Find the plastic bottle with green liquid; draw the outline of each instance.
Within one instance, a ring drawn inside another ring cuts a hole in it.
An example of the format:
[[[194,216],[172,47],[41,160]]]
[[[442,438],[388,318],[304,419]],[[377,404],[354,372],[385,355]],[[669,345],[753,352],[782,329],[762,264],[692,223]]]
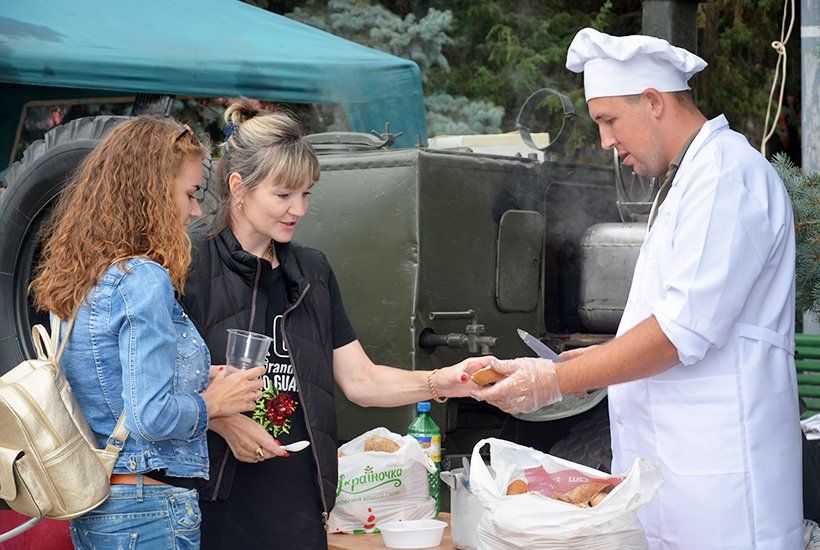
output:
[[[419,402],[417,405],[417,417],[412,421],[407,430],[408,434],[412,436],[419,441],[422,447],[434,463],[436,467],[436,472],[432,474],[428,472],[428,477],[431,496],[435,499],[436,507],[436,518],[440,510],[440,485],[441,459],[441,432],[439,427],[430,416],[431,405],[430,402]]]

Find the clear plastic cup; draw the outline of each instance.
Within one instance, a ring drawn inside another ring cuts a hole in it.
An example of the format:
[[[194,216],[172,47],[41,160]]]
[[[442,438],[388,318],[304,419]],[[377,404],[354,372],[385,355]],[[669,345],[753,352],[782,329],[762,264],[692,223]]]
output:
[[[266,366],[268,351],[272,338],[262,334],[236,329],[228,329],[226,356],[227,365],[243,370],[249,369],[258,366]]]

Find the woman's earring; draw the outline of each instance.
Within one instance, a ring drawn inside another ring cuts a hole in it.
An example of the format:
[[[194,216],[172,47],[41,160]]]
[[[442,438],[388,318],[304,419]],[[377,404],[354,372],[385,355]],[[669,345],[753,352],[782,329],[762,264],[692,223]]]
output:
[[[244,203],[241,201],[237,203],[237,207],[239,210],[243,210],[244,208]]]

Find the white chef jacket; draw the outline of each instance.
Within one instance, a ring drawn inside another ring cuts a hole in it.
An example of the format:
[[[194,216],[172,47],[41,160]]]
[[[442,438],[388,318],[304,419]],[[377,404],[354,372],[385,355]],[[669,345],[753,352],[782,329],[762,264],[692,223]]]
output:
[[[677,351],[681,363],[658,375],[608,388],[613,452],[613,472],[624,472],[636,457],[644,457],[660,465],[665,480],[648,507],[639,514],[652,549],[778,550],[802,548],[802,462],[794,351],[794,286],[795,250],[792,208],[786,189],[774,170],[721,115],[703,126],[684,157],[666,199],[642,245],[619,335],[653,314]]]

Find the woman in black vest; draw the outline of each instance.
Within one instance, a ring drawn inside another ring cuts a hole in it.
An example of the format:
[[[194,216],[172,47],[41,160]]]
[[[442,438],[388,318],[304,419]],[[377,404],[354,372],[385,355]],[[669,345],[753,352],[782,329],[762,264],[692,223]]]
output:
[[[227,108],[226,113],[226,150],[215,178],[221,200],[210,233],[194,238],[193,262],[182,303],[208,344],[215,364],[223,363],[228,328],[241,328],[273,336],[264,394],[252,416],[237,415],[212,422],[209,437],[211,479],[200,491],[203,514],[202,543],[205,549],[243,548],[261,544],[276,548],[327,549],[325,522],[334,503],[337,480],[337,447],[334,380],[352,402],[365,406],[396,406],[434,398],[469,396],[475,385],[463,375],[488,364],[490,357],[475,358],[434,372],[411,371],[374,364],[364,351],[345,312],[336,278],[323,252],[290,242],[299,221],[307,212],[309,193],[319,177],[319,163],[298,122],[282,112],[263,114],[248,100],[240,100]],[[310,450],[289,455],[280,446],[300,440],[310,440]]]

